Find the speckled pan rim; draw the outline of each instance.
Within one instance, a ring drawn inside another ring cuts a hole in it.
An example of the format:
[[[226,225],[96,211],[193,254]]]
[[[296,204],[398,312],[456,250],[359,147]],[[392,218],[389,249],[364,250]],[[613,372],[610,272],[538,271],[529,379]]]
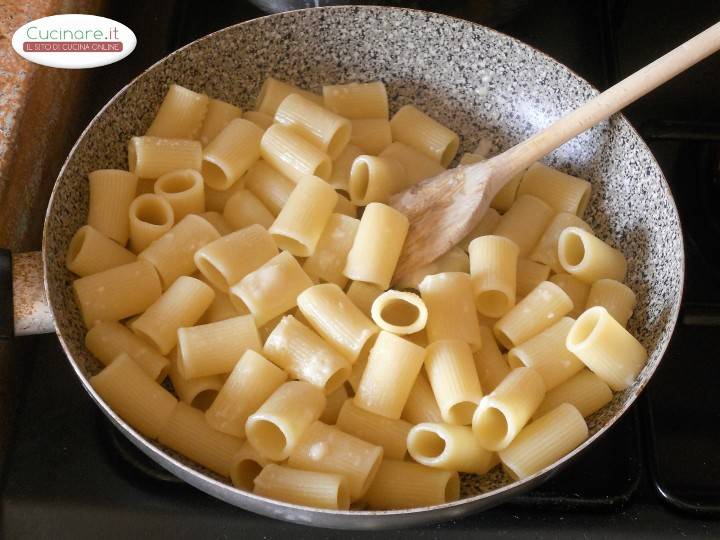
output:
[[[514,495],[522,493],[538,485],[571,462],[618,421],[633,404],[654,374],[664,357],[671,340],[667,340],[658,350],[658,361],[646,377],[642,379],[625,401],[621,410],[578,447],[558,461],[525,479],[512,482],[498,489],[439,505],[402,510],[367,511],[363,510],[328,510],[293,504],[266,498],[241,490],[202,473],[182,463],[147,440],[119,417],[96,393],[72,356],[64,337],[57,324],[54,307],[51,302],[50,308],[58,338],[70,364],[78,376],[84,388],[100,408],[140,450],[154,454],[156,462],[169,462],[190,478],[195,477],[209,485],[222,490],[230,489],[245,497],[258,503],[300,511],[309,514],[325,514],[360,518],[380,516],[406,516],[418,514],[427,514],[426,522],[464,516],[465,512],[458,511],[456,516],[442,514],[434,517],[435,512],[461,507],[492,498],[498,499],[495,504],[500,504]],[[571,74],[595,93],[600,92],[586,80],[568,67],[545,53],[517,39],[474,22],[443,14],[415,9],[379,6],[329,6],[318,8],[310,8],[259,17],[218,30],[189,43],[154,63],[124,86],[102,107],[79,136],[58,174],[46,211],[43,233],[42,254],[46,295],[49,291],[48,278],[48,263],[45,257],[50,211],[58,194],[58,179],[63,176],[80,143],[106,110],[132,86],[162,63],[200,42],[211,39],[219,34],[274,17],[287,16],[291,14],[335,10],[385,11],[426,13],[436,16],[478,26],[490,34],[510,40],[533,51],[548,61]],[[660,184],[672,206],[672,212],[681,226],[676,203],[662,169],[644,140],[623,114],[619,113],[612,116],[628,129],[658,172]],[[684,290],[685,268],[685,239],[680,233],[679,274],[678,302],[674,304],[669,318],[673,331],[677,324]],[[370,522],[359,521],[348,529],[392,528],[393,524],[377,526]],[[393,525],[400,526],[404,522],[398,521]]]

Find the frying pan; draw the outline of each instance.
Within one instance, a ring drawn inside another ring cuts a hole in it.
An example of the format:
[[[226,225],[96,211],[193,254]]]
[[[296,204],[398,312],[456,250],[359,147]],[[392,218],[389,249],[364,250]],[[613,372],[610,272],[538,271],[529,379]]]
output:
[[[71,292],[72,275],[64,268],[65,254],[73,233],[86,221],[88,202],[87,173],[98,168],[127,168],[126,143],[131,136],[144,133],[171,82],[250,109],[264,79],[270,75],[316,91],[325,83],[384,80],[393,110],[411,101],[461,135],[462,151],[472,150],[482,138],[490,141],[495,151],[505,150],[598,93],[586,81],[544,54],[516,40],[479,25],[436,14],[403,9],[350,6],[294,11],[253,20],[213,33],[167,56],[126,86],[96,116],[74,146],[57,179],[47,211],[43,236],[42,269],[38,253],[15,258],[15,329],[20,334],[54,329],[83,387],[115,426],[150,458],[181,479],[211,495],[242,508],[279,519],[325,527],[367,529],[406,527],[451,519],[489,508],[538,485],[578,456],[608,430],[633,403],[658,366],[672,334],[680,306],[684,267],[684,251],[678,214],[667,184],[649,149],[624,117],[616,115],[558,149],[546,159],[548,164],[591,181],[594,192],[585,217],[599,236],[621,249],[628,258],[628,284],[637,294],[638,304],[628,327],[649,351],[649,361],[631,388],[615,395],[612,402],[589,418],[590,437],[585,443],[553,465],[522,481],[513,481],[498,468],[485,477],[463,475],[461,500],[432,507],[390,511],[335,511],[316,509],[266,499],[237,489],[210,472],[137,433],[108,407],[90,386],[87,379],[103,367],[84,347],[85,328]]]

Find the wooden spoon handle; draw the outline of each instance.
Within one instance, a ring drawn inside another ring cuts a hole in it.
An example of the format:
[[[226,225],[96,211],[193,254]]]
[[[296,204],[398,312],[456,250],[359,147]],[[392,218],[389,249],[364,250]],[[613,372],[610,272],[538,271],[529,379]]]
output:
[[[492,159],[493,167],[504,170],[498,179],[502,185],[492,186],[495,193],[514,176],[533,163],[564,143],[620,110],[681,72],[720,49],[720,21],[678,47],[614,85],[579,108],[561,118],[553,124],[530,138]]]

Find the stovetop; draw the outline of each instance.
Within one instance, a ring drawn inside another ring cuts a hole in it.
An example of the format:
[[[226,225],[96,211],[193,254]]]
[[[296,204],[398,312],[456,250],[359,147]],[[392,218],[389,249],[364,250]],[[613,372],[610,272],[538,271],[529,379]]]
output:
[[[0,413],[7,437],[0,441],[0,458],[7,447],[7,458],[2,469],[2,534],[8,538],[111,538],[158,537],[189,538],[372,537],[458,538],[477,533],[489,538],[664,537],[676,536],[720,537],[720,401],[715,390],[720,376],[720,104],[720,55],[716,55],[627,109],[626,114],[650,145],[671,184],[685,229],[687,273],[683,311],[670,348],[643,396],[614,428],[576,462],[536,490],[499,507],[467,518],[410,531],[362,533],[313,529],[264,518],[222,503],[180,482],[151,463],[115,431],[91,402],[65,359],[55,336],[23,338],[0,348],[0,394],[4,383],[14,406]],[[492,26],[550,54],[602,89],[720,19],[720,4],[715,0],[688,3],[639,0],[538,0],[517,3],[527,6],[509,20],[490,20]],[[245,2],[215,3],[163,0],[151,3],[111,2],[107,15],[128,25],[138,36],[138,49],[123,62],[94,70],[86,104],[63,133],[69,147],[98,109],[136,74],[172,50],[214,30],[264,14]],[[482,10],[472,8],[472,2],[428,3],[430,8],[484,23]]]

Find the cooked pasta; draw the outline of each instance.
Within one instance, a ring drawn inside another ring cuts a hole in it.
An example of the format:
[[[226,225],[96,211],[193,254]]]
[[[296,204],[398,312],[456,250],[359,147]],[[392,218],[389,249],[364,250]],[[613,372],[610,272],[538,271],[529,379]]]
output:
[[[159,177],[154,185],[155,193],[167,200],[173,210],[174,219],[179,221],[189,214],[202,214],[205,210],[205,202],[203,176],[197,171],[190,169],[184,169],[171,172]]]
[[[232,484],[236,487],[245,491],[253,491],[254,481],[260,473],[264,467],[272,462],[263,457],[254,449],[250,443],[246,441],[237,453],[233,456],[230,468],[230,476]]]
[[[353,218],[357,218],[358,211],[358,207],[353,204],[346,195],[339,191],[336,205],[333,211],[335,213],[345,215]]]
[[[344,275],[353,280],[373,283],[384,289],[388,288],[397,264],[409,226],[408,217],[396,210],[381,203],[372,203],[366,206],[344,268]]]
[[[575,407],[567,403],[563,403],[525,427],[508,447],[497,453],[506,471],[515,479],[524,479],[547,467],[579,446],[588,437],[588,428],[582,416]]]
[[[459,340],[441,340],[434,342],[427,347],[424,365],[426,373],[439,407],[444,422],[452,424],[463,425],[471,424],[476,409],[483,395],[475,366],[471,349],[467,343]]]
[[[155,439],[169,421],[178,402],[175,397],[152,378],[127,355],[123,353],[117,357],[98,374],[90,377],[90,384],[100,397],[104,401],[126,422],[143,435],[151,439]]]
[[[609,403],[612,399],[612,391],[608,385],[596,375],[587,369],[583,369],[566,381],[549,391],[535,413],[535,417],[540,417],[563,403],[568,403],[572,405],[586,418]]]
[[[295,469],[287,466],[270,463],[264,467],[254,480],[254,494],[296,504],[339,510],[347,510],[350,505],[350,493],[347,479],[343,475]]]
[[[66,256],[66,267],[72,272],[82,277],[104,271],[115,267],[134,262],[136,259],[135,255],[91,226],[87,225],[80,228],[71,239]]]
[[[171,229],[174,223],[174,215],[172,207],[166,199],[153,193],[141,194],[133,200],[129,207],[129,247],[132,252],[137,254],[144,250],[150,243],[159,238]]]
[[[556,212],[566,212],[577,215],[582,216],[589,201],[591,189],[590,183],[585,180],[561,172],[538,162],[529,167],[523,176],[517,192],[518,196],[528,194],[540,198]]]
[[[249,168],[260,157],[260,142],[263,132],[258,126],[248,120],[237,118],[230,121],[212,140],[203,150],[202,175],[207,185],[215,190],[225,190],[231,187]]]
[[[185,325],[177,330],[177,338],[179,354],[179,372],[187,378],[230,373],[235,365],[245,352],[249,350],[259,351],[261,347],[258,331],[252,316],[248,315],[241,315],[221,321],[194,326]]]
[[[111,239],[124,246],[129,238],[129,207],[135,196],[138,182],[137,176],[131,172],[110,169],[92,171],[88,176],[90,193],[89,198],[88,224]]]
[[[573,303],[573,308],[568,314],[569,317],[576,318],[585,310],[590,289],[589,285],[566,273],[559,273],[552,276],[549,280],[560,287],[570,298]]]
[[[347,380],[351,371],[350,362],[313,331],[290,314],[283,317],[267,338],[264,345],[263,352],[266,357],[289,373],[292,378],[308,382],[319,388],[326,394],[330,394]]]
[[[295,131],[326,153],[332,159],[338,156],[350,141],[351,125],[347,119],[298,94],[291,94],[281,102],[275,114],[275,122],[288,127]]]
[[[481,346],[480,328],[473,298],[471,279],[469,274],[457,272],[447,272],[428,276],[419,284],[419,290],[428,310],[427,332],[429,341],[433,342],[445,339],[457,339],[469,343],[472,350],[478,350]]]
[[[151,264],[146,261],[138,261],[113,268],[77,279],[73,283],[73,290],[85,324],[89,328],[99,321],[118,321],[143,312],[160,297],[162,292],[160,280],[157,273]]]
[[[307,258],[302,269],[313,279],[336,284],[340,287],[344,287],[347,283],[348,279],[343,273],[347,258],[354,241],[360,223],[358,219],[337,213],[332,213],[328,220],[317,243],[313,254]]]
[[[208,96],[193,91],[176,84],[171,84],[151,124],[145,134],[149,136],[163,137],[170,139],[193,139],[197,137],[207,113],[209,103]]]
[[[169,172],[181,169],[201,170],[203,153],[200,141],[185,139],[172,139],[147,136],[142,137],[132,137],[128,145],[128,163],[129,171],[140,178],[157,178]]]
[[[268,77],[262,86],[256,101],[256,110],[270,116],[274,116],[278,107],[285,98],[291,94],[298,94],[319,104],[322,104],[322,96],[299,88],[291,84],[279,80],[272,77]]]
[[[194,253],[203,246],[221,237],[216,229],[206,220],[197,215],[189,214],[162,236],[153,242],[138,254],[138,259],[146,261],[152,264],[160,277],[163,289],[167,289],[181,276],[191,274],[197,269],[194,260]]]
[[[366,498],[369,507],[377,509],[397,509],[432,506],[454,501],[459,498],[460,482],[457,472],[445,471],[410,462],[384,459],[368,492]]]
[[[346,478],[348,482],[351,500],[358,500],[364,495],[372,482],[380,466],[383,454],[382,447],[366,442],[359,438],[345,433],[338,428],[316,421],[307,428],[302,437],[289,456],[288,465],[292,468],[338,474]]]
[[[412,428],[408,436],[408,451],[415,461],[425,466],[444,470],[480,474],[486,473],[499,462],[496,454],[483,448],[469,427],[443,423],[420,423]]]
[[[610,279],[600,279],[592,284],[586,296],[587,300],[583,305],[586,309],[596,306],[603,306],[613,318],[625,327],[633,312],[636,302],[636,298],[634,292],[628,287],[621,282]]]
[[[495,323],[493,330],[498,341],[508,349],[520,344],[543,331],[571,311],[573,306],[571,298],[559,287],[548,281],[544,281],[539,285]]]
[[[231,121],[242,116],[242,109],[229,103],[216,99],[210,99],[207,105],[207,111],[200,132],[199,139],[203,146],[207,146],[227,125]]]
[[[448,272],[461,272],[468,273],[470,270],[470,262],[468,254],[459,247],[456,246],[434,261],[406,274],[398,279],[394,286],[400,289],[418,289],[420,283],[426,276],[436,274]]]
[[[347,385],[343,384],[330,394],[326,396],[326,405],[319,419],[320,421],[330,425],[336,424],[340,410],[347,399],[350,397]]]
[[[382,157],[390,157],[400,162],[403,166],[406,174],[407,182],[406,188],[411,186],[422,180],[432,177],[446,170],[438,161],[434,160],[418,150],[401,142],[393,142],[378,154]]]
[[[262,137],[260,147],[262,158],[272,166],[287,177],[297,182],[304,176],[309,175],[316,176],[325,180],[329,179],[332,167],[332,162],[327,154],[297,133],[288,127],[280,124],[274,124],[266,130]]]
[[[518,259],[519,249],[516,243],[509,239],[502,236],[488,235],[474,239],[468,247],[470,262],[470,273],[475,304],[479,313],[487,317],[501,317],[515,305],[518,267],[520,266]]]
[[[169,361],[156,349],[146,341],[133,334],[126,326],[114,321],[109,322],[98,322],[88,331],[85,337],[85,344],[89,351],[102,363],[107,366],[117,357],[123,354],[129,355],[136,364],[154,380],[162,381],[168,373]]]
[[[195,252],[194,257],[195,264],[200,271],[214,287],[223,292],[228,292],[230,287],[277,255],[278,250],[272,238],[266,229],[259,225],[251,225],[210,242]]]
[[[535,262],[528,259],[518,259],[517,264],[517,282],[516,293],[520,299],[528,294],[543,281],[547,281],[550,275],[550,267],[541,263]]]
[[[222,191],[215,190],[205,185],[205,200],[206,210],[211,211],[215,211],[222,213],[228,200],[238,192],[244,189],[244,180],[242,177],[240,180],[234,183],[231,187],[226,190]]]
[[[480,221],[466,236],[457,246],[465,251],[468,251],[470,243],[476,238],[490,234],[491,234],[501,219],[501,215],[493,208],[489,208]]]
[[[233,229],[219,212],[209,211],[198,214],[201,217],[210,223],[216,230],[221,236],[225,236],[233,232]]]
[[[145,310],[143,314],[130,324],[131,330],[157,347],[161,354],[167,354],[178,344],[178,329],[194,325],[209,306],[215,295],[212,288],[198,279],[186,276],[181,276],[151,305]],[[191,375],[186,373],[187,378]]]
[[[214,375],[187,379],[180,374],[177,363],[177,351],[170,356],[174,356],[168,375],[173,387],[175,393],[181,401],[197,409],[204,411],[212,404],[223,384],[223,378],[219,375]]]
[[[347,290],[347,296],[367,317],[371,317],[372,306],[376,298],[385,291],[378,285],[361,281],[352,281]]]
[[[489,394],[482,399],[476,410],[472,420],[472,429],[480,444],[488,450],[497,451],[507,448],[529,420],[544,398],[545,388],[542,377],[532,368],[520,367],[515,369]]]
[[[519,258],[528,257],[539,241],[543,232],[553,217],[553,210],[543,201],[531,195],[520,195],[506,213],[502,216],[492,234],[506,237],[516,243],[519,249]]]
[[[350,144],[359,147],[364,153],[372,155],[378,155],[392,143],[392,134],[390,122],[386,119],[368,118],[359,119],[351,119],[351,131]]]
[[[337,195],[334,189],[326,182],[318,177],[310,176],[305,176],[298,181],[295,188],[291,193],[286,203],[270,227],[269,231],[279,248],[287,251],[298,257],[307,257],[313,254],[328,221],[337,202]]]
[[[424,329],[427,321],[428,311],[422,299],[414,293],[390,290],[379,295],[373,303],[371,310],[372,319],[381,329],[399,335],[414,334]]]
[[[407,183],[404,167],[400,162],[392,158],[366,155],[361,155],[356,158],[352,164],[348,188],[353,204],[363,207],[371,202],[387,202],[391,195],[402,189]]]
[[[422,370],[418,375],[412,388],[409,395],[401,416],[403,419],[413,424],[417,424],[425,422],[431,422],[438,423],[443,421],[441,413],[431,386],[425,373]]]
[[[556,215],[548,225],[537,244],[529,256],[530,260],[548,265],[553,272],[559,273],[564,272],[558,257],[558,240],[561,233],[566,227],[578,227],[586,231],[591,233],[592,231],[589,225],[575,214],[565,212],[561,212]]]
[[[511,179],[495,196],[491,201],[490,207],[502,213],[506,213],[516,201],[518,188],[524,174],[521,172]]]
[[[368,83],[352,83],[340,85],[329,85],[323,86],[323,98],[325,107],[331,111],[347,118],[376,118],[387,119],[389,114],[388,101],[385,85],[380,81]]]
[[[575,322],[566,338],[567,348],[574,354],[592,371],[615,391],[620,391],[630,386],[647,361],[647,351],[639,341],[633,336],[601,306],[588,308]]]
[[[321,337],[335,349],[344,355],[350,363],[354,363],[361,355],[371,340],[378,332],[378,328],[359,308],[355,306],[345,293],[336,284],[320,284],[309,288],[299,294],[297,299],[298,307],[309,323]]]
[[[218,431],[241,438],[245,438],[245,425],[249,416],[257,410],[287,379],[287,373],[252,349],[247,349],[234,366],[228,378],[219,390],[217,396],[205,413],[206,419],[209,425]]]
[[[480,325],[480,329],[481,341],[482,345],[473,355],[476,369],[483,392],[487,394],[493,391],[510,372],[510,368],[499,349],[492,332],[488,327]]]
[[[543,378],[546,390],[550,390],[570,378],[584,367],[583,363],[572,353],[566,347],[566,338],[575,321],[568,317],[564,317],[553,325],[519,345],[514,347],[508,351],[508,362],[512,365],[516,363],[532,368]]]
[[[290,381],[284,383],[263,403],[259,409],[249,416],[245,426],[246,435],[248,440],[259,453],[268,460],[279,461],[286,459],[298,443],[306,429],[319,418],[326,404],[325,396],[321,389],[309,383],[301,381]]]
[[[348,144],[344,149],[333,161],[331,174],[328,181],[335,189],[347,191],[349,190],[350,173],[355,159],[363,154],[363,151],[358,147],[352,144]]]
[[[278,172],[262,160],[254,162],[242,179],[247,189],[276,217],[285,205],[291,193],[295,187],[295,183]]]
[[[561,266],[567,272],[581,281],[590,284],[600,279],[613,279],[621,282],[625,277],[627,265],[624,255],[618,250],[612,247],[589,232],[577,227],[568,227],[561,232],[558,241],[558,255]]]
[[[253,193],[246,189],[242,189],[233,194],[227,201],[223,210],[223,217],[234,230],[242,229],[257,224],[269,229],[275,220],[275,216],[270,211]]]
[[[372,444],[383,447],[384,457],[388,459],[403,459],[407,451],[407,437],[412,426],[409,422],[399,419],[393,419],[370,412],[355,405],[352,399],[348,399],[342,406],[337,419],[336,426],[344,432],[355,436]]]
[[[275,317],[290,310],[297,305],[297,296],[303,291],[313,285],[312,281],[302,269],[296,259],[287,252],[283,251],[265,263],[258,269],[251,272],[230,288],[231,299],[236,308],[249,310],[255,318],[258,327],[262,326]]]
[[[242,114],[242,118],[252,122],[263,130],[265,130],[273,124],[274,120],[273,116],[257,111],[246,111]]]
[[[398,110],[390,121],[393,141],[399,141],[413,147],[444,166],[448,166],[453,159],[459,147],[459,139],[458,135],[412,105],[405,105]]]

